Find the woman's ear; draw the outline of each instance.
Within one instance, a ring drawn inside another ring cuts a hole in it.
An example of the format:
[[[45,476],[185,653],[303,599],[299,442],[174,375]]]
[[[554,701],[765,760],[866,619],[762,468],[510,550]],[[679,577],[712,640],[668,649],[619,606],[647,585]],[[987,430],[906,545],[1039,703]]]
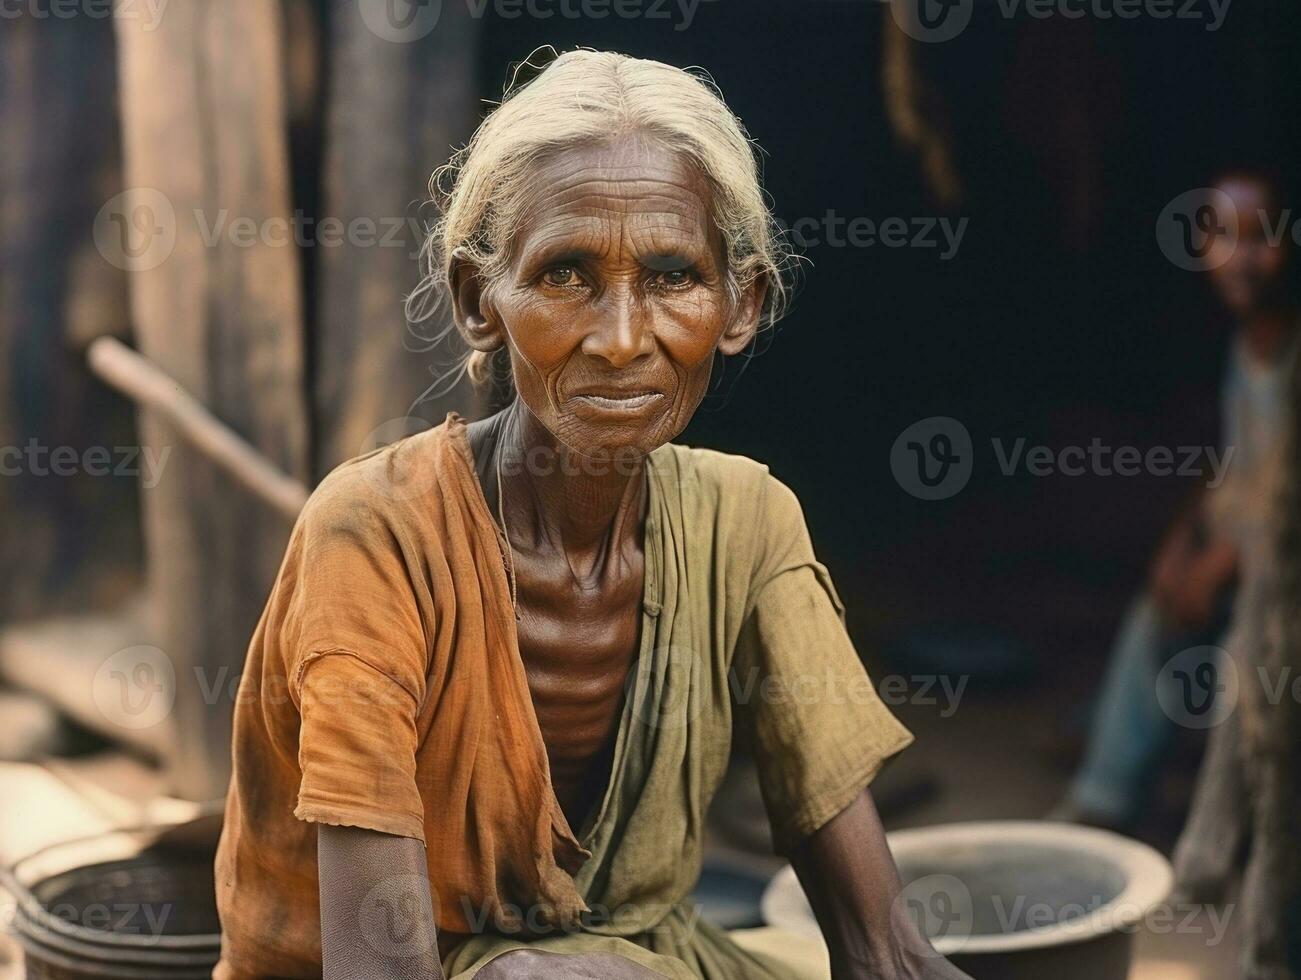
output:
[[[732,318],[719,341],[718,350],[725,355],[730,356],[744,350],[753,340],[757,331],[768,288],[768,280],[766,276],[758,276],[748,284],[734,310]]]
[[[452,253],[449,265],[448,278],[453,309],[453,320],[460,335],[474,351],[488,352],[499,349],[506,342],[500,322],[485,297],[484,283],[479,265],[469,258],[464,249],[458,248]]]

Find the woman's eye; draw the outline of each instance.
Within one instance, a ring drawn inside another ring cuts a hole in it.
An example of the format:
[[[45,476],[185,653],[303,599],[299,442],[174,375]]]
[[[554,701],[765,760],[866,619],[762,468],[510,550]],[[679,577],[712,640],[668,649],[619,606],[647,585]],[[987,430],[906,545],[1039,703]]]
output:
[[[657,277],[658,283],[669,288],[682,288],[690,285],[694,282],[694,278],[689,270],[673,270],[660,273]]]
[[[581,281],[576,270],[570,266],[557,266],[544,273],[543,280],[546,284],[559,287],[577,285]]]

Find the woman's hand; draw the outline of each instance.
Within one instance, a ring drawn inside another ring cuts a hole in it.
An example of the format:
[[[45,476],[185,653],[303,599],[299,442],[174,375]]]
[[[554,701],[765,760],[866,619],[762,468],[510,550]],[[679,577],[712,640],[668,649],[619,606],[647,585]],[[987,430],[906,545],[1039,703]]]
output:
[[[321,825],[318,830],[318,852],[323,968],[323,980],[350,980],[359,976],[372,980],[443,980],[424,845],[418,840],[352,827]]]
[[[939,956],[917,928],[900,897],[901,883],[871,796],[866,789],[851,805],[806,839],[792,853],[792,863],[817,918],[830,951],[833,980],[971,980],[968,976]]]

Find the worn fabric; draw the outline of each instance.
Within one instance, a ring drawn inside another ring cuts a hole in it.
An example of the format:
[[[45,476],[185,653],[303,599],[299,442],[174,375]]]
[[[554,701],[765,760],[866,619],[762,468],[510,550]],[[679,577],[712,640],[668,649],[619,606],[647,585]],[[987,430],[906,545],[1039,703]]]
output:
[[[630,674],[616,738],[610,784],[580,840],[569,826],[551,788],[546,756],[518,650],[501,536],[476,475],[463,418],[453,411],[440,426],[340,466],[316,490],[294,529],[281,572],[251,644],[236,710],[233,777],[216,871],[224,956],[216,977],[320,976],[319,906],[314,822],[356,826],[424,840],[447,976],[469,978],[496,954],[523,944],[559,952],[618,952],[669,978],[781,977],[783,968],[700,921],[687,896],[699,876],[706,810],[726,767],[735,718],[755,747],[764,799],[782,851],[842,810],[911,737],[879,700],[845,629],[843,603],[814,553],[796,495],[753,459],[672,443],[648,456],[645,575],[639,655]]]

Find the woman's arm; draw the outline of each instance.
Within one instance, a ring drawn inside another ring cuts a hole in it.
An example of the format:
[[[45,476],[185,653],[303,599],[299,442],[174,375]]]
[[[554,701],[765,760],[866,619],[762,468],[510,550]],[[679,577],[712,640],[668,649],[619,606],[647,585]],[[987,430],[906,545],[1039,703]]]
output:
[[[320,824],[318,830],[318,851],[323,969],[323,980],[349,980],[360,977],[377,980],[443,980],[424,845],[418,840],[358,828]]]
[[[864,790],[846,809],[801,842],[791,855],[792,863],[815,914],[829,948],[834,980],[971,980],[938,955],[916,927],[903,902],[899,901],[901,883],[869,790]]]

